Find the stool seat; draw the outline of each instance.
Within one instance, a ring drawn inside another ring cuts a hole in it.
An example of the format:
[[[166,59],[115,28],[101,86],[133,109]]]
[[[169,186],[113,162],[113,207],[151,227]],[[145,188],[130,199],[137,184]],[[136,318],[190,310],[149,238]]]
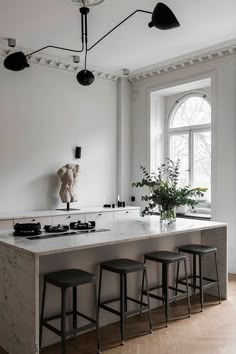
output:
[[[215,247],[198,244],[186,244],[188,245],[184,245],[178,248],[180,252],[184,252],[197,255],[202,255],[216,252],[217,250]]]
[[[59,271],[51,273],[45,275],[45,281],[55,286],[62,288],[67,288],[85,284],[92,283],[96,281],[96,277],[94,274],[78,269],[66,269],[68,270]]]
[[[120,274],[125,274],[138,271],[144,270],[145,266],[145,264],[141,262],[134,260],[130,259],[126,259],[120,258],[122,259],[117,259],[105,262],[102,263],[101,266],[103,269],[114,272]]]
[[[157,251],[155,252],[149,253],[144,255],[144,258],[149,260],[158,262],[163,263],[173,263],[184,260],[186,257],[185,255],[174,252],[168,251]]]

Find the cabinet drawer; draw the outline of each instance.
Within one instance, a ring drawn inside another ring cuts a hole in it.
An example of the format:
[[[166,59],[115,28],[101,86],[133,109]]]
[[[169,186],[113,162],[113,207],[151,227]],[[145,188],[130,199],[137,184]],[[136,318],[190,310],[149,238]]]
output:
[[[13,220],[1,220],[0,223],[0,230],[14,229],[13,228]]]
[[[52,219],[52,224],[55,225],[61,224],[63,225],[67,225],[71,222],[77,222],[79,219],[82,222],[86,221],[85,220],[85,215],[83,214],[72,214],[74,215],[69,215],[53,216]]]
[[[139,217],[139,210],[122,210],[120,211],[116,211],[114,212],[114,216],[115,220],[122,218],[134,218]]]
[[[103,212],[99,213],[91,213],[85,214],[85,221],[95,221],[97,226],[101,227],[102,226],[106,223],[112,222],[113,220],[113,212],[106,212],[102,213]]]
[[[39,217],[33,218],[35,217],[27,218],[20,218],[14,219],[14,224],[19,223],[32,223],[30,222],[40,223],[43,228],[44,225],[48,225],[52,223],[52,218],[48,216],[49,217]]]

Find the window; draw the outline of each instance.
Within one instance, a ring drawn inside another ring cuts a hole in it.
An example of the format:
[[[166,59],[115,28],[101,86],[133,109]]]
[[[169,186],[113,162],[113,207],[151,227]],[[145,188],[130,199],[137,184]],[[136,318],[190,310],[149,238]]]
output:
[[[205,187],[209,189],[205,194],[205,199],[202,206],[210,208],[211,196],[211,107],[206,95],[192,94],[183,97],[175,103],[168,121],[168,147],[169,157],[174,160],[180,159],[180,183],[183,185],[188,184],[192,187]]]

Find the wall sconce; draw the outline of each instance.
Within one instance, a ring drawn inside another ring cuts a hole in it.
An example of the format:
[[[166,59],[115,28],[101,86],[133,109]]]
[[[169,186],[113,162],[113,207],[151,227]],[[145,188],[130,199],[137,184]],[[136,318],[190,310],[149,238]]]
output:
[[[81,147],[76,147],[75,150],[75,158],[80,159],[81,157]]]

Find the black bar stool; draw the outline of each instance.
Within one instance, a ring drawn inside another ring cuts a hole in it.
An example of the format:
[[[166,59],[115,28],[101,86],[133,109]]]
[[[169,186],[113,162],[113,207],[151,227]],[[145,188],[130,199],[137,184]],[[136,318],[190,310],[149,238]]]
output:
[[[189,244],[181,246],[177,249],[181,252],[193,255],[193,274],[188,278],[193,280],[189,284],[193,291],[193,295],[198,288],[200,291],[200,295],[201,311],[203,311],[204,295],[204,289],[208,289],[217,285],[218,287],[218,293],[219,303],[221,303],[221,299],[219,279],[218,268],[217,252],[217,248],[209,246],[198,244]],[[216,275],[216,280],[209,278],[203,276],[203,258],[211,254],[214,254]],[[177,271],[177,284],[185,284],[185,281],[179,279],[178,269]],[[197,275],[197,255],[199,258],[199,275]],[[203,280],[207,282],[207,284],[203,284]],[[199,285],[197,285],[197,280],[199,280]]]
[[[188,287],[187,270],[186,260],[186,256],[180,254],[175,252],[165,251],[158,251],[150,253],[144,255],[144,264],[147,260],[156,262],[162,264],[162,284],[154,286],[149,289],[149,296],[156,299],[160,300],[165,304],[165,309],[166,327],[168,326],[169,312],[169,303],[173,302],[182,298],[187,294],[187,298],[188,310],[189,317],[191,316],[190,307],[190,303]],[[186,291],[184,290],[178,289],[169,285],[169,265],[174,263],[178,263],[178,268],[181,261],[185,262],[184,263],[185,274],[186,282]],[[144,276],[143,278],[142,289],[141,304],[143,300],[143,295],[147,295],[147,291],[144,288]],[[155,295],[151,292],[158,289],[162,289],[162,296]],[[170,297],[169,296],[169,289],[175,291],[175,295]],[[181,293],[178,296],[177,292]]]
[[[146,286],[148,290],[148,282],[146,270],[146,266],[144,263],[129,259],[117,259],[109,261],[100,264],[100,278],[99,285],[98,304],[99,308],[101,308],[119,316],[120,320],[121,344],[124,345],[124,329],[125,321],[129,315],[140,314],[140,309],[128,310],[128,305],[127,307],[128,300],[136,303],[141,305],[141,302],[127,295],[127,274],[136,272],[143,271],[143,276],[146,281]],[[101,296],[102,278],[103,270],[104,270],[116,273],[120,275],[120,297],[101,302]],[[149,312],[149,321],[150,333],[152,333],[152,329],[150,308],[149,295],[147,290],[147,303],[142,303],[143,308]],[[120,301],[120,312],[106,305],[115,301]]]
[[[98,312],[96,292],[96,276],[92,274],[79,269],[69,269],[67,270],[59,271],[51,273],[44,275],[44,279],[43,292],[41,313],[40,324],[40,333],[39,344],[41,349],[42,339],[42,333],[43,327],[45,327],[56,334],[61,337],[61,353],[64,354],[66,353],[66,337],[72,335],[76,336],[76,334],[85,330],[92,328],[96,328],[98,353],[100,353],[100,344],[99,331]],[[93,319],[87,316],[82,313],[77,311],[77,287],[85,284],[89,284],[93,284],[94,294],[94,300],[96,312],[96,319]],[[61,289],[61,314],[44,318],[44,312],[46,293],[46,289],[47,283],[55,286]],[[67,289],[69,288],[73,288],[73,311],[66,311],[66,303]],[[73,329],[66,332],[66,316],[73,315]],[[77,315],[85,319],[90,322],[90,323],[81,327],[77,327]],[[60,318],[61,318],[61,329],[59,330],[47,322]]]

